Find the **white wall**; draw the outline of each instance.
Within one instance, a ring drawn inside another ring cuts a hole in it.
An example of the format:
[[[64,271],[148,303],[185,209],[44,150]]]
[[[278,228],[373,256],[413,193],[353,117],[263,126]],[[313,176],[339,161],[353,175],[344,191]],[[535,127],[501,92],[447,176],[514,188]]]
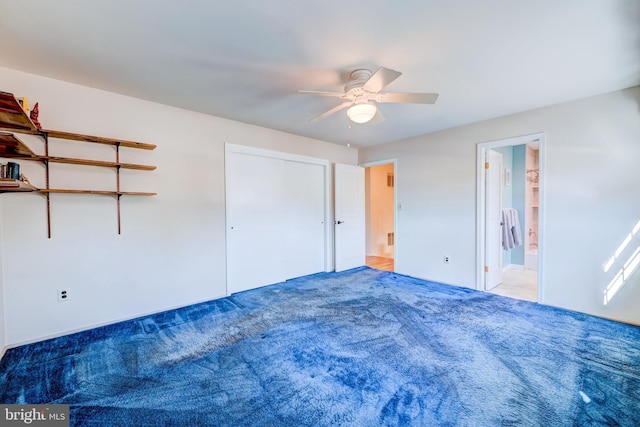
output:
[[[51,195],[52,239],[46,237],[46,206],[44,197],[36,194],[3,194],[1,217],[4,233],[0,244],[3,256],[6,344],[13,345],[167,309],[225,296],[224,142],[246,145],[353,164],[357,162],[357,150],[63,82],[0,68],[1,90],[28,97],[31,105],[39,101],[41,124],[47,128],[157,144],[155,151],[122,149],[121,161],[157,165],[155,172],[122,170],[122,190],[156,191],[157,197],[122,197],[122,235],[117,234],[115,198],[102,196],[76,195]],[[115,172],[109,169],[52,164],[51,187],[115,189]],[[51,154],[113,160],[113,148],[75,142],[51,141]],[[43,165],[22,161],[21,167],[35,186],[44,186]],[[70,301],[57,303],[56,291],[63,287],[70,290]],[[37,137],[24,137],[37,151],[43,147]]]
[[[603,294],[615,274],[640,244],[640,235],[636,235],[608,272],[603,272],[603,266],[640,219],[640,163],[640,87],[517,114],[371,148],[359,150],[359,162],[364,163],[397,157],[396,185],[397,201],[404,208],[398,212],[396,267],[397,272],[475,289],[476,205],[476,143],[542,132],[546,133],[545,214],[544,245],[541,249],[543,260],[543,303],[640,324],[640,274],[636,271],[608,304],[604,304]],[[442,261],[443,254],[451,255],[451,264],[445,265]]]

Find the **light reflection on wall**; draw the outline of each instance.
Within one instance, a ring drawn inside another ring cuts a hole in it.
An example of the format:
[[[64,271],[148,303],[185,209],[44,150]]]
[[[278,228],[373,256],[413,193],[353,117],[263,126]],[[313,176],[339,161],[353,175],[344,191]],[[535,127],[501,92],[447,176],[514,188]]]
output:
[[[607,305],[628,281],[630,277],[634,274],[640,264],[640,244],[634,251],[630,256],[629,256],[610,282],[604,291],[604,305]],[[619,246],[614,253],[603,265],[603,269],[606,274],[622,257],[622,255],[640,231],[640,220]]]

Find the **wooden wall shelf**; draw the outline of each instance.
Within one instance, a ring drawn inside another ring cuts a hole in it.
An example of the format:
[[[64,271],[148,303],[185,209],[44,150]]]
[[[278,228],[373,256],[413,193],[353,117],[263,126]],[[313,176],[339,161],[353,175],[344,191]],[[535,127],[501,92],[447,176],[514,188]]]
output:
[[[156,166],[127,163],[112,162],[96,160],[51,156],[40,156],[34,153],[28,146],[12,133],[0,132],[0,157],[20,160],[43,161],[47,160],[51,162],[113,168],[122,168],[127,169],[151,171],[156,169]]]
[[[91,194],[98,195],[119,196],[124,195],[147,196],[154,196],[158,193],[150,192],[132,192],[114,191],[92,190],[83,190],[61,189],[40,189],[39,191],[43,193],[78,194]]]
[[[36,127],[29,117],[25,113],[18,101],[11,93],[0,92],[0,127],[9,130],[30,132],[37,131]]]
[[[13,179],[0,179],[0,193],[11,192],[39,192],[46,196],[47,206],[48,238],[51,238],[50,204],[50,194],[54,193],[77,194],[91,194],[113,196],[117,197],[118,227],[118,234],[121,234],[120,219],[120,199],[122,195],[133,196],[154,196],[158,193],[148,192],[125,192],[120,190],[120,169],[128,169],[146,171],[154,171],[157,166],[128,163],[121,163],[119,159],[120,147],[149,150],[155,149],[156,145],[152,144],[95,136],[52,130],[42,130],[36,127],[12,93],[0,92],[0,130],[9,131],[5,132],[0,131],[0,158],[9,158],[18,160],[39,161],[45,165],[46,177],[46,188],[38,189],[25,182]],[[49,188],[49,163],[62,163],[87,166],[114,168],[116,172],[116,191],[88,190],[56,189]],[[111,145],[115,147],[115,162],[54,156],[49,156],[49,138],[63,139],[82,142]],[[44,138],[45,148],[45,155],[39,155],[32,151],[25,143],[15,136],[13,132],[36,135]]]
[[[114,168],[120,168],[137,170],[152,171],[156,169],[156,166],[135,164],[102,161],[94,160],[61,157],[47,156],[39,156],[38,158],[32,160],[47,160],[51,162],[91,166]],[[28,161],[32,159],[24,159]]]
[[[13,192],[29,192],[38,191],[37,188],[25,182],[19,180],[6,178],[0,178],[0,193]]]
[[[38,156],[34,152],[12,133],[0,132],[0,157],[9,158],[37,158]]]
[[[76,141],[94,143],[133,148],[137,149],[154,150],[157,145],[152,144],[130,141],[86,135],[74,133],[50,130],[42,130],[39,132],[46,133],[51,138],[57,138]]]

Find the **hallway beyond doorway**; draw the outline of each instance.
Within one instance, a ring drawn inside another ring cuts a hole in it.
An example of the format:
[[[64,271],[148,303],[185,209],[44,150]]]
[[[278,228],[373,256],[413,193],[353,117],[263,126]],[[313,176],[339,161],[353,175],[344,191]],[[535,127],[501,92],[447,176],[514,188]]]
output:
[[[392,159],[379,164],[365,166],[366,246],[366,265],[379,270],[394,271],[395,245],[395,163]]]
[[[371,268],[387,271],[394,272],[394,258],[388,258],[376,256],[366,256],[366,265]]]

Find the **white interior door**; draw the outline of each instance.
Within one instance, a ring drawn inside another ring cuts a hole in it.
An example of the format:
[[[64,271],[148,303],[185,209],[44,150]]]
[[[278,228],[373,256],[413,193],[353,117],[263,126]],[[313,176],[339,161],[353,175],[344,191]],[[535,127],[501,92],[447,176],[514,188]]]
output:
[[[282,218],[286,215],[285,196],[285,175],[284,160],[231,152],[227,154],[226,164],[227,184],[227,283],[229,294],[286,280],[285,238],[283,237]]]
[[[366,258],[365,199],[364,188],[365,190],[364,167],[341,164],[335,164],[335,271],[341,271],[365,265]]]
[[[486,263],[485,274],[485,290],[489,290],[501,283],[502,279],[501,214],[501,189],[502,155],[494,150],[488,149],[486,160],[489,166],[486,170],[486,222],[485,229],[486,233],[485,244]]]
[[[319,272],[325,270],[325,186],[324,165],[285,161],[285,173],[287,198],[286,203],[286,223],[283,228],[285,235],[287,265],[286,269],[288,278],[298,277]]]

